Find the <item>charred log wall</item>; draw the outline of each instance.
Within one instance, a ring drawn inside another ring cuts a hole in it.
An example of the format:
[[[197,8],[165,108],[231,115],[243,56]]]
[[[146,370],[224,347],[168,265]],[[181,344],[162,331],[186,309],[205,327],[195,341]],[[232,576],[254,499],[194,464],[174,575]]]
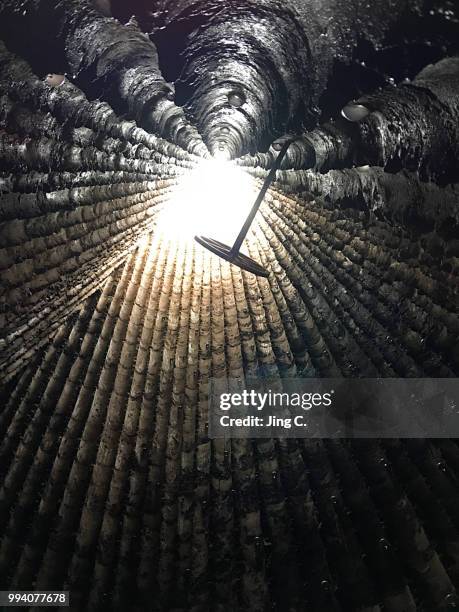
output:
[[[459,558],[459,449],[452,440],[321,441],[210,441],[207,433],[208,378],[266,373],[278,380],[294,376],[405,377],[454,377],[459,371],[457,299],[459,178],[452,160],[457,153],[457,60],[449,58],[427,69],[413,82],[369,91],[358,103],[364,115],[315,127],[335,64],[352,63],[362,38],[373,51],[386,44],[417,14],[422,21],[436,3],[352,2],[180,2],[132,3],[135,18],[117,3],[6,1],[0,4],[0,31],[8,46],[0,45],[0,371],[3,383],[0,395],[0,588],[71,590],[71,610],[127,612],[276,610],[327,612],[445,612],[458,606]],[[269,140],[293,127],[300,132],[246,242],[248,253],[269,271],[268,279],[257,278],[157,231],[158,214],[170,204],[170,191],[210,152],[235,156],[251,151],[236,162],[256,179],[264,178],[277,152]],[[458,28],[447,1],[440,18]],[[42,78],[49,72],[67,72],[67,80]],[[185,110],[174,103],[169,80],[176,80],[176,97]],[[457,40],[445,40],[444,54],[454,50]]]
[[[454,602],[458,571],[457,483],[459,450],[453,441],[235,441],[210,441],[207,436],[207,384],[209,376],[238,376],[244,372],[269,371],[270,376],[362,374],[370,376],[450,374],[435,353],[448,347],[447,316],[440,330],[441,307],[435,306],[435,319],[428,319],[428,295],[406,296],[410,267],[393,259],[400,250],[393,233],[379,223],[368,233],[352,213],[337,214],[318,207],[306,212],[301,205],[278,197],[264,210],[263,233],[250,249],[273,272],[269,282],[177,245],[166,250],[158,240],[145,241],[126,263],[56,336],[53,343],[23,371],[2,413],[0,518],[3,534],[0,556],[1,573],[11,587],[70,588],[74,610],[211,610],[267,610],[273,603],[295,610],[448,610]],[[392,329],[398,301],[401,320],[420,326],[432,320],[428,349],[413,328]],[[347,228],[354,228],[352,240],[342,250]],[[275,232],[266,223],[276,215]],[[391,276],[406,269],[406,278]],[[367,262],[361,276],[362,254]],[[380,299],[372,298],[378,285]]]

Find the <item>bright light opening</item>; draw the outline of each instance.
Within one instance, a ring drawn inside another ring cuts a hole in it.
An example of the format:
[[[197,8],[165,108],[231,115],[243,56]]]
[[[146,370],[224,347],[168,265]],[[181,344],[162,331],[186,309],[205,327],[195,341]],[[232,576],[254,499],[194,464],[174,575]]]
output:
[[[179,183],[159,216],[157,230],[163,233],[166,238],[180,240],[193,240],[195,235],[204,235],[229,245],[233,244],[257,196],[257,187],[252,177],[239,167],[231,163],[215,159],[204,161],[186,175],[180,178]]]

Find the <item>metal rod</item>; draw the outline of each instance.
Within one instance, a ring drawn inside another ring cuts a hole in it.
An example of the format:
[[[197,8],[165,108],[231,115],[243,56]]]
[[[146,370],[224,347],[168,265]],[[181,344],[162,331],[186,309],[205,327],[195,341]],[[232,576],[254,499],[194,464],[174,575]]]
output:
[[[266,178],[253,206],[240,231],[230,251],[230,257],[235,258],[238,254],[241,246],[245,238],[268,189],[273,181],[283,159],[290,145],[296,138],[286,140]]]

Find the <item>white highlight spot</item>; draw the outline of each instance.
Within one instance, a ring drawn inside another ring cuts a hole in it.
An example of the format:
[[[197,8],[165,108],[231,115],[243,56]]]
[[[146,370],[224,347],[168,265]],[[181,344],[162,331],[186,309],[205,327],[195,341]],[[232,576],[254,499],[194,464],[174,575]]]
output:
[[[167,239],[186,240],[193,240],[195,235],[203,235],[220,241],[232,245],[257,196],[257,187],[252,177],[241,168],[229,162],[215,159],[202,162],[187,174],[180,178],[175,190],[159,215],[157,228]]]
[[[62,85],[65,81],[65,76],[60,74],[49,73],[44,79],[46,84],[52,87],[58,87]]]

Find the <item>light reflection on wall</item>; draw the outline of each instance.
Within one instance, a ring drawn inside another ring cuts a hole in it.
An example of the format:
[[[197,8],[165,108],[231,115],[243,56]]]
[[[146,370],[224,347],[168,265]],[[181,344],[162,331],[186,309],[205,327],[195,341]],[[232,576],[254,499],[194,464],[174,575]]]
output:
[[[161,233],[166,240],[192,241],[195,235],[205,235],[231,245],[234,241],[257,195],[257,186],[253,178],[239,167],[229,162],[218,160],[207,160],[202,162],[185,176],[181,178],[170,198],[159,215],[157,226],[155,231]]]

